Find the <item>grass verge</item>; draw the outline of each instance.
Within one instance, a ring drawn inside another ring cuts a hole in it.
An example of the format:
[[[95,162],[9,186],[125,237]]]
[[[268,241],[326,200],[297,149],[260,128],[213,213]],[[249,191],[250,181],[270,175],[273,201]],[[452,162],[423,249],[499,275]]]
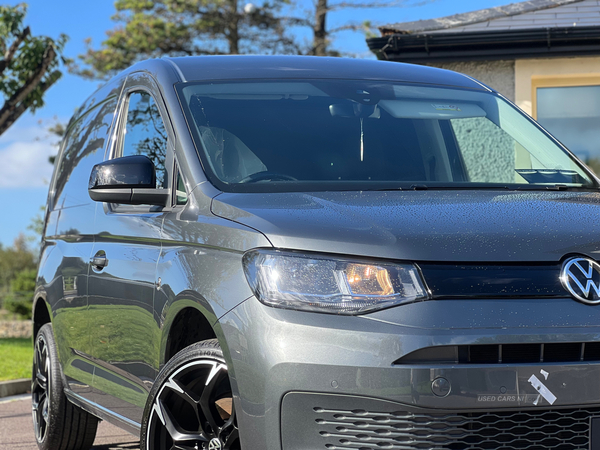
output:
[[[28,338],[4,338],[0,340],[0,381],[4,381],[31,377],[31,372],[33,353],[32,340]]]

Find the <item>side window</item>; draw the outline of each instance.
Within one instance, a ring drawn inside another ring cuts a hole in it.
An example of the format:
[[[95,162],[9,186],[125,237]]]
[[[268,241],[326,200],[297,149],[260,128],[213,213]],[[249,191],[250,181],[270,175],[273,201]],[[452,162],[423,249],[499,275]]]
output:
[[[69,126],[64,142],[62,154],[58,161],[58,165],[55,175],[54,199],[53,203],[54,209],[85,204],[91,202],[87,190],[90,176],[93,166],[103,161],[105,144],[117,105],[117,97],[113,96],[95,106],[77,119]]]
[[[149,157],[155,165],[157,181],[157,188],[165,188],[167,183],[167,173],[165,163],[167,148],[167,134],[157,106],[151,95],[143,91],[130,93],[121,156],[144,155]]]

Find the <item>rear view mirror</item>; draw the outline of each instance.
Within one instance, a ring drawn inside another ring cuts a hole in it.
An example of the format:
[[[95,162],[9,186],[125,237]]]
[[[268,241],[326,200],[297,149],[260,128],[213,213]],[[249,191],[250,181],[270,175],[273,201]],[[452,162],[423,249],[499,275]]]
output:
[[[137,155],[118,158],[103,162],[94,166],[91,173],[88,188],[88,192],[93,201],[128,204],[145,204],[165,206],[170,197],[170,189],[156,189],[156,173],[154,165],[148,157],[141,155]]]
[[[343,103],[335,103],[330,105],[329,108],[330,114],[333,116],[349,118],[381,118],[376,104],[371,105],[367,105],[360,103],[353,103],[345,102]]]

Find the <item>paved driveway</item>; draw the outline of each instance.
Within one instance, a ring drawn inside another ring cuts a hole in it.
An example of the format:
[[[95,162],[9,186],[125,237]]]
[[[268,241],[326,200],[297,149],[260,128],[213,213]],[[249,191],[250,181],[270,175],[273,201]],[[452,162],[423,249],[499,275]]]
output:
[[[5,450],[38,450],[33,431],[31,412],[31,405],[29,396],[20,396],[9,399],[0,400],[0,449]],[[139,450],[139,440],[130,434],[106,422],[100,422],[97,436],[92,449],[97,450]]]

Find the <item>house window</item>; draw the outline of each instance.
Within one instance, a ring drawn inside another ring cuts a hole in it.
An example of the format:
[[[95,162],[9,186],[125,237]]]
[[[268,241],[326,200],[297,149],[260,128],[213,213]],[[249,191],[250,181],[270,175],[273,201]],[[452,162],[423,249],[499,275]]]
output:
[[[600,174],[600,76],[587,76],[533,78],[533,91],[534,95],[533,112],[536,120],[588,165],[596,174]]]

